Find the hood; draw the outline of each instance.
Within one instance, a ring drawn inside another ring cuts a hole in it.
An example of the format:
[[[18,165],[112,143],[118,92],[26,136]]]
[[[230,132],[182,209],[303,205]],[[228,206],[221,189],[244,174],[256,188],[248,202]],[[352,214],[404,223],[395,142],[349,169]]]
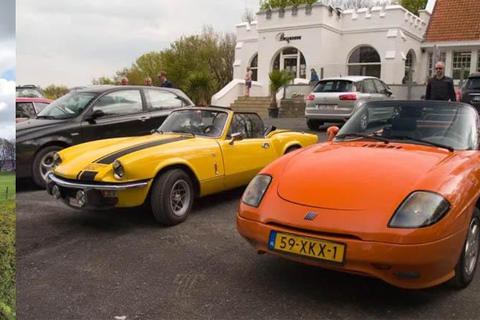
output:
[[[455,154],[450,152],[417,145],[410,145],[371,143],[345,143],[339,144],[327,143],[298,154],[287,163],[282,174],[278,188],[278,195],[289,202],[320,208],[343,210],[366,210],[378,203],[378,199],[382,199],[382,203],[395,203],[395,200],[402,199],[412,192],[427,175],[432,170],[453,158]]]
[[[71,179],[78,179],[82,172],[87,171],[94,171],[98,173],[95,179],[100,178],[110,170],[112,164],[115,160],[119,160],[128,168],[135,166],[146,166],[151,167],[151,164],[146,162],[146,157],[153,161],[160,158],[150,158],[155,155],[173,155],[182,149],[191,145],[216,144],[215,140],[199,138],[196,138],[190,135],[178,134],[155,134],[146,136],[100,140],[79,145],[65,149],[59,153],[63,163],[55,169],[55,174]]]
[[[16,131],[17,139],[27,135],[34,134],[38,132],[42,132],[46,129],[53,129],[57,127],[61,127],[66,122],[71,119],[48,120],[50,119],[29,119],[26,121],[22,121],[16,124]]]

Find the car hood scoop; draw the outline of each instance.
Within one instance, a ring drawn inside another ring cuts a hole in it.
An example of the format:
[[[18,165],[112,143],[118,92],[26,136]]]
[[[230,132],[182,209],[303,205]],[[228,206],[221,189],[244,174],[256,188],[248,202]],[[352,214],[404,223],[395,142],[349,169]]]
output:
[[[349,145],[328,144],[307,150],[292,158],[285,166],[278,188],[278,193],[280,197],[288,201],[312,207],[342,210],[365,210],[382,203],[391,203],[407,196],[425,176],[432,169],[453,156],[453,154],[442,150],[424,151],[418,146],[405,146],[397,148],[372,147],[373,144],[358,143]]]

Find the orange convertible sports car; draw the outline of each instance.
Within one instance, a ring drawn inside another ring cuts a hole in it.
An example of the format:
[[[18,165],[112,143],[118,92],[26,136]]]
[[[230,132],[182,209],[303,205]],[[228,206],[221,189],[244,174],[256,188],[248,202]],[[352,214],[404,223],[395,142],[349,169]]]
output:
[[[332,141],[305,148],[282,157],[265,168],[252,181],[244,192],[237,217],[237,230],[260,253],[268,253],[300,262],[326,268],[377,277],[395,286],[406,288],[426,288],[451,280],[457,287],[465,287],[473,280],[479,255],[480,233],[480,163],[478,114],[472,106],[459,103],[423,101],[382,101],[367,103],[345,124]]]

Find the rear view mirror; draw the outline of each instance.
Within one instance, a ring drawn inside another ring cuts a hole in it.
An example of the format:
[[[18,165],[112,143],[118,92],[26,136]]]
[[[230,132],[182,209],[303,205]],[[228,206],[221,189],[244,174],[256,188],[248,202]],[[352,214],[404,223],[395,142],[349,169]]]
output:
[[[328,137],[328,141],[333,141],[333,140],[337,134],[339,130],[340,129],[336,126],[330,126],[327,130]]]
[[[393,95],[393,91],[389,90],[391,89],[386,89],[385,92],[385,94],[389,97]]]
[[[231,145],[233,145],[235,141],[240,141],[244,139],[244,134],[243,132],[239,132],[237,133],[233,133],[231,136],[231,141],[228,143]]]
[[[90,116],[85,119],[88,121],[92,121],[96,119],[104,116],[106,114],[101,110],[95,110]]]

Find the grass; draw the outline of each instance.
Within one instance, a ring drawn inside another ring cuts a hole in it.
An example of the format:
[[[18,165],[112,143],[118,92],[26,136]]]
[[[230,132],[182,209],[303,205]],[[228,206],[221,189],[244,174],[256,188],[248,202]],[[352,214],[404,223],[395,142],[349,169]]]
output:
[[[16,300],[15,289],[15,277],[16,273],[15,266],[15,174],[2,172],[0,174],[0,319],[4,319],[11,320],[16,318],[15,309]],[[6,189],[8,186],[8,197],[6,197]]]
[[[11,172],[0,172],[0,201],[7,200],[14,200],[15,198],[15,173]],[[8,187],[8,196],[6,192]]]

